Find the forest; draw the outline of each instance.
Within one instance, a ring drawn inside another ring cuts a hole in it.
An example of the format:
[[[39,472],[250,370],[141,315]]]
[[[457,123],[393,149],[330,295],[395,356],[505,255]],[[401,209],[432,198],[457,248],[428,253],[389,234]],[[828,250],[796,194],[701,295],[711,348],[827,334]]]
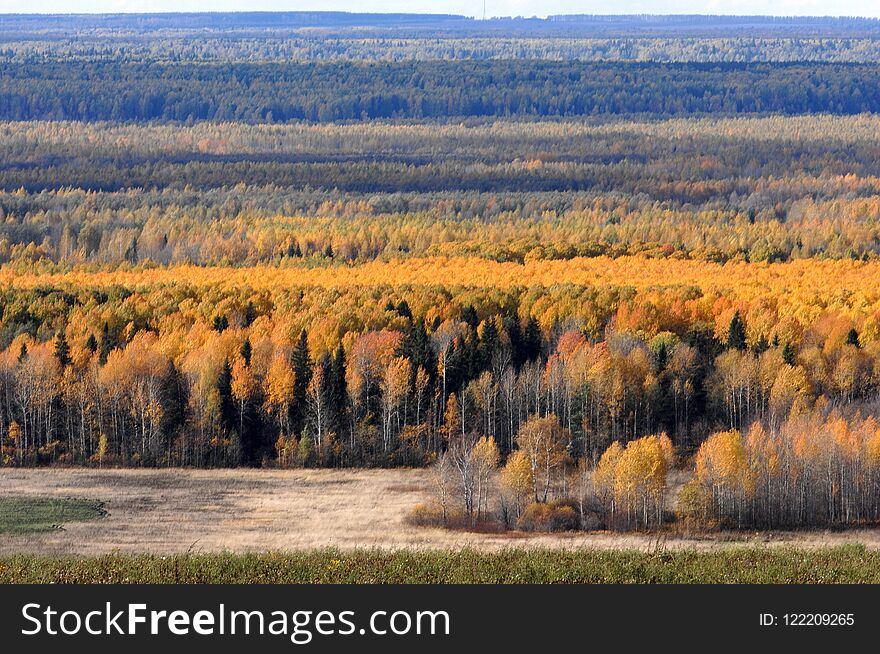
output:
[[[358,263],[386,257],[464,256],[522,263],[534,259],[637,255],[713,261],[775,262],[809,258],[874,259],[878,252],[877,190],[880,178],[875,137],[880,124],[874,115],[816,116],[606,122],[493,120],[471,124],[373,123],[281,126],[199,123],[192,126],[54,122],[0,123],[0,219],[0,261],[62,265],[177,264],[221,265]]]
[[[880,110],[880,74],[876,65],[848,63],[667,63],[645,62],[464,61],[386,62],[191,63],[53,62],[35,64],[0,62],[0,119],[13,120],[213,121],[286,122],[301,120],[322,122],[385,118],[433,118],[469,116],[574,116],[650,114],[657,116],[750,113],[816,113],[853,114]]]
[[[241,12],[200,14],[54,15],[0,15],[0,61],[11,63],[115,62],[138,63],[161,62],[364,62],[521,60],[525,61],[758,62],[801,62],[874,63],[877,59],[880,24],[876,19],[749,16],[595,16],[583,15],[477,20],[463,16],[395,14],[347,14],[339,12]]]
[[[873,524],[880,520],[880,147],[877,21],[645,19],[558,17],[548,21],[304,14],[218,15],[70,20],[0,16],[0,464],[5,466],[236,467],[431,467],[436,494],[408,518],[415,524],[477,529],[652,529],[667,524],[756,529]]]

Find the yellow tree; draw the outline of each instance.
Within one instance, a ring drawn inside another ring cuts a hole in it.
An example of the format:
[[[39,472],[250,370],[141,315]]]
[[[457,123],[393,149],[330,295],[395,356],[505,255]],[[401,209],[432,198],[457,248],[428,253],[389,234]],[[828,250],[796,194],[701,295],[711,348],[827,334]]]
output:
[[[602,504],[609,505],[611,518],[613,522],[616,507],[614,491],[616,483],[617,466],[623,453],[623,447],[619,441],[613,441],[600,458],[593,475],[593,485],[597,496]]]
[[[738,524],[742,524],[744,504],[754,491],[754,482],[744,442],[741,434],[737,429],[713,434],[699,448],[696,458],[696,478],[711,495],[716,514],[719,520],[735,514]]]
[[[475,504],[477,521],[484,512],[488,509],[488,503],[490,480],[492,475],[499,465],[500,453],[494,438],[490,437],[482,437],[475,444],[471,453],[474,463],[476,482]]]
[[[464,435],[464,426],[459,409],[459,404],[456,396],[453,392],[447,399],[444,416],[443,434],[448,443],[458,434]]]
[[[249,404],[256,395],[259,387],[258,382],[251,367],[242,356],[236,358],[232,367],[231,390],[233,397],[236,401],[239,414],[239,437],[242,437],[244,430],[244,423]]]
[[[276,354],[272,359],[265,380],[265,405],[267,413],[274,418],[283,435],[290,436],[290,408],[294,393],[295,377],[292,368],[286,358],[280,354]]]
[[[382,397],[382,405],[383,449],[387,452],[390,447],[393,435],[400,432],[400,407],[407,395],[410,368],[408,359],[398,356],[390,360],[384,368],[379,386]]]
[[[163,413],[162,395],[163,381],[169,370],[170,362],[160,349],[155,333],[142,331],[136,333],[124,349],[117,349],[109,354],[107,362],[100,372],[100,382],[114,400],[121,403],[121,407],[133,420],[133,433],[140,441],[140,455],[156,454]],[[120,437],[124,443],[127,439],[129,430],[125,428],[126,420],[118,423],[121,427]]]
[[[531,463],[526,453],[520,450],[514,450],[508,457],[506,462],[499,475],[502,503],[502,509],[507,525],[513,524],[522,512],[525,507],[527,499],[533,492],[534,484]],[[878,462],[880,462],[880,447],[878,447]]]
[[[664,434],[641,437],[628,443],[618,458],[614,475],[614,494],[617,504],[626,508],[628,514],[639,511],[641,515],[640,523],[646,527],[653,522],[661,523],[663,518],[664,500],[667,474],[673,462],[673,449],[670,439]]]
[[[551,414],[545,417],[532,416],[521,426],[516,438],[517,447],[528,457],[533,483],[534,502],[546,502],[556,470],[563,465],[567,458],[566,444],[568,432],[560,427],[557,417]]]

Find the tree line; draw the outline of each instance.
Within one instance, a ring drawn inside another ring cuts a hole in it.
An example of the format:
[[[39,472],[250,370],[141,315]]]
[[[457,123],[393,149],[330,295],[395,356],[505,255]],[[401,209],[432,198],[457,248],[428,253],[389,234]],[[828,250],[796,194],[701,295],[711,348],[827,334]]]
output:
[[[763,421],[754,421],[746,431],[734,429],[712,433],[700,446],[691,465],[682,461],[670,438],[663,432],[611,443],[597,459],[573,456],[567,446],[571,436],[554,415],[533,415],[522,423],[515,437],[517,448],[504,459],[494,438],[465,433],[450,434],[448,445],[433,465],[434,496],[429,502],[415,506],[407,517],[413,525],[454,528],[515,529],[530,531],[662,529],[672,522],[681,530],[835,527],[876,524],[880,518],[880,426],[874,416],[863,417],[859,412],[845,414],[827,404],[793,409],[786,420],[770,427]],[[688,480],[675,491],[670,475],[681,466]]]
[[[36,64],[0,62],[0,118],[7,120],[160,121],[212,120],[269,123],[303,120],[315,122],[395,118],[427,118],[479,116],[575,116],[649,114],[659,116],[706,114],[778,113],[787,114],[817,113],[854,114],[879,110],[878,67],[872,64],[794,63],[633,63],[627,62],[469,61],[334,63],[193,63],[51,62]]]
[[[47,261],[64,264],[223,264],[361,262],[383,257],[450,255],[516,262],[602,256],[682,257],[710,261],[776,262],[815,257],[869,259],[877,256],[880,175],[872,143],[879,124],[875,117],[820,116],[593,123],[587,121],[527,122],[504,120],[458,124],[257,125],[201,123],[193,126],[62,123],[5,123],[0,132],[7,163],[0,171],[0,261]]]
[[[555,320],[545,327],[531,314],[524,318],[513,308],[480,313],[470,304],[442,313],[416,314],[406,299],[374,305],[365,330],[347,331],[334,345],[321,321],[296,331],[297,312],[272,314],[265,298],[248,300],[240,309],[205,298],[216,311],[206,319],[192,321],[185,313],[196,307],[191,299],[111,293],[79,295],[15,292],[3,301],[4,333],[16,333],[0,357],[0,430],[5,464],[24,465],[60,462],[93,464],[226,466],[241,465],[422,465],[447,450],[451,435],[492,439],[503,458],[515,451],[521,427],[533,417],[552,419],[565,431],[564,454],[594,462],[612,442],[624,443],[664,431],[679,451],[693,451],[714,428],[745,430],[756,421],[776,430],[791,416],[825,403],[843,407],[871,401],[880,383],[878,328],[830,313],[802,327],[783,318],[766,322],[766,307],[759,304],[748,312],[720,299],[712,306],[714,325],[691,318],[665,331],[651,302],[618,300],[593,335]],[[27,330],[45,333],[57,319],[62,327],[51,338],[35,339]],[[357,300],[358,311],[367,311],[366,300]]]
[[[869,194],[878,171],[873,142],[878,120],[871,115],[648,120],[617,120],[595,124],[588,120],[477,120],[465,123],[446,121],[420,123],[376,122],[341,125],[261,125],[206,123],[191,125],[129,125],[58,122],[3,123],[0,138],[8,162],[0,171],[0,185],[9,192],[22,188],[31,192],[75,187],[96,191],[137,189],[209,189],[244,185],[375,193],[478,191],[485,192],[615,192],[681,204],[728,204],[757,211],[809,196],[822,198],[843,192]]]
[[[0,263],[52,263],[63,269],[83,264],[118,265],[331,265],[342,262],[359,264],[383,258],[465,257],[521,264],[534,261],[636,256],[717,262],[782,262],[815,258],[874,261],[880,253],[880,223],[871,217],[880,214],[878,196],[821,200],[806,198],[763,210],[699,207],[636,200],[617,194],[515,194],[467,193],[362,195],[247,187],[196,193],[190,190],[143,193],[96,194],[65,190],[49,193],[0,193]]]
[[[611,38],[575,32],[556,36],[515,34],[498,31],[494,35],[447,34],[446,38],[373,30],[368,37],[358,30],[339,33],[322,31],[320,38],[304,30],[250,30],[225,30],[220,34],[207,34],[202,30],[178,31],[172,36],[160,31],[150,33],[150,38],[123,32],[113,33],[103,29],[99,35],[86,31],[75,34],[10,36],[0,46],[0,60],[22,64],[44,64],[48,62],[105,61],[144,63],[159,61],[192,62],[240,61],[252,62],[403,61],[440,60],[444,61],[523,60],[687,62],[807,62],[872,63],[877,61],[880,51],[876,37],[865,34],[844,37],[828,32],[795,36],[790,34],[670,35],[624,34]]]

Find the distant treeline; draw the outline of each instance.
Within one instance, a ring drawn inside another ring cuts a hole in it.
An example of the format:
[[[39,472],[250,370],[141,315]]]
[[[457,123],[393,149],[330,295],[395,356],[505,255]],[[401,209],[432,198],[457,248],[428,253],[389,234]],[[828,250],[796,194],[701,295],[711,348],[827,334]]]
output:
[[[848,117],[820,116],[648,121],[479,120],[415,123],[383,122],[338,125],[210,123],[150,125],[67,122],[0,122],[0,262],[94,263],[108,265],[147,263],[247,264],[312,260],[320,264],[443,254],[518,262],[579,257],[638,255],[718,261],[781,261],[814,257],[876,259],[880,254],[880,171],[876,141],[880,118],[867,115]]]
[[[578,14],[549,16],[545,18],[505,17],[477,20],[464,15],[399,13],[357,13],[322,11],[264,12],[245,12],[114,14],[7,14],[2,16],[1,33],[72,33],[95,30],[107,33],[115,30],[142,33],[171,29],[208,31],[275,30],[296,30],[319,28],[326,30],[355,31],[367,27],[384,34],[420,31],[457,35],[487,34],[502,31],[524,35],[588,34],[607,36],[627,34],[667,34],[671,31],[686,33],[736,33],[746,30],[759,33],[828,34],[853,36],[880,31],[880,21],[872,18],[842,17],[688,15],[598,15]]]
[[[474,60],[627,61],[660,62],[838,62],[873,63],[880,60],[880,40],[874,37],[823,36],[757,36],[750,34],[727,36],[632,36],[597,39],[594,35],[563,37],[524,37],[505,34],[451,37],[380,35],[362,32],[317,37],[313,31],[259,33],[244,31],[232,34],[175,31],[145,36],[125,32],[120,34],[24,35],[4,42],[0,36],[0,61],[35,64],[78,61],[107,61],[142,63],[159,61],[190,62],[298,62]]]
[[[478,21],[464,16],[403,14],[352,14],[337,12],[245,12],[237,13],[118,15],[0,15],[0,62],[41,65],[51,62],[106,61],[133,63],[196,62],[286,62],[518,60],[696,62],[877,62],[880,58],[880,23],[877,19],[843,18],[692,16],[554,16],[547,18],[496,18]]]
[[[392,118],[414,119],[477,116],[575,116],[648,114],[659,116],[706,114],[776,113],[790,114],[813,113],[849,114],[880,111],[880,66],[864,64],[715,64],[595,63],[532,61],[437,61],[389,63],[145,64],[80,62],[34,64],[0,63],[0,118],[11,120],[42,120],[46,119],[140,121],[235,120],[266,123],[302,120],[319,122]]]

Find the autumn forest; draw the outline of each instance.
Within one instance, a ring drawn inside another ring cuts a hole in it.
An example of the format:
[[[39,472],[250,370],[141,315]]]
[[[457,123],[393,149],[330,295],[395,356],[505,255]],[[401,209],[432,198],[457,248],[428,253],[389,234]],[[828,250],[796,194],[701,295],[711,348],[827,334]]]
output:
[[[426,39],[424,20],[352,27],[345,18],[290,14],[276,26],[242,13],[240,23],[205,28],[195,16],[176,33],[158,19],[105,29],[83,22],[34,24],[0,16],[0,462],[3,466],[262,467],[432,467],[437,497],[411,514],[413,524],[546,530],[577,528],[649,529],[673,520],[691,525],[764,528],[876,523],[880,517],[880,71],[872,59],[877,21],[683,25],[680,39],[664,26],[580,19],[481,25],[452,17],[432,19],[443,38]],[[718,61],[719,42],[740,55]]]

